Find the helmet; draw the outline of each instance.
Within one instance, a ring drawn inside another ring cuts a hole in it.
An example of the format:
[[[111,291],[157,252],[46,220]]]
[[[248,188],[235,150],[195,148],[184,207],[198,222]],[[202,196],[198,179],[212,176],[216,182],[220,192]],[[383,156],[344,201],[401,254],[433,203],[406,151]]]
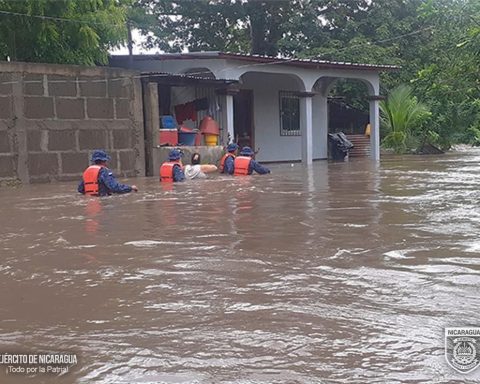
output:
[[[240,154],[242,156],[253,156],[254,154],[253,150],[250,147],[246,146],[242,148]]]
[[[238,149],[239,147],[236,143],[232,143],[227,146],[227,152],[232,152]]]
[[[110,156],[103,150],[95,150],[92,155],[91,158],[91,162],[103,161],[107,161],[110,160]]]
[[[175,148],[171,150],[170,151],[168,157],[170,161],[175,161],[180,159],[183,155],[183,154],[181,151],[181,150]]]

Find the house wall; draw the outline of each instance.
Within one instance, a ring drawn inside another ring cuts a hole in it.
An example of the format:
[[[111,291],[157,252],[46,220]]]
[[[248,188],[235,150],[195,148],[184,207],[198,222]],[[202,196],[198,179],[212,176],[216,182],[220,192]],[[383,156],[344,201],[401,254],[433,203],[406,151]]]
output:
[[[198,75],[213,75],[219,79],[240,79],[245,89],[254,89],[255,119],[255,146],[262,149],[257,156],[258,160],[267,161],[301,160],[301,137],[285,137],[279,135],[278,90],[286,90],[313,91],[317,94],[312,98],[312,159],[327,159],[327,146],[328,116],[326,96],[330,85],[337,78],[357,79],[366,83],[368,95],[379,95],[379,70],[367,67],[354,69],[338,67],[322,68],[291,66],[279,62],[275,63],[247,63],[241,60],[227,59],[217,59],[213,53],[211,57],[200,59],[184,57],[180,60],[174,59],[143,59],[134,61],[132,65],[136,69],[146,71],[156,71],[172,73],[187,73],[192,70]],[[372,129],[372,157],[378,160],[379,144],[379,128],[378,101],[371,101],[369,118]],[[126,66],[130,65],[125,57],[112,57],[112,65]],[[285,89],[292,85],[293,89]],[[225,107],[222,100],[220,106]]]
[[[136,72],[109,68],[43,64],[17,63],[0,63],[0,181],[19,180],[26,183],[78,179],[83,171],[89,164],[89,160],[92,150],[99,148],[107,149],[111,156],[110,166],[115,173],[121,176],[144,175],[145,170],[144,137],[141,85]]]
[[[290,161],[301,160],[301,136],[280,136],[279,91],[300,91],[298,80],[293,77],[287,75],[259,73],[247,73],[242,78],[242,89],[253,89],[254,108],[255,147],[260,149],[256,157],[260,161]],[[320,124],[316,124],[326,111],[322,104],[324,98],[320,96],[315,96],[313,100],[313,156],[317,159],[326,158],[326,146],[327,134],[326,130],[322,128]]]

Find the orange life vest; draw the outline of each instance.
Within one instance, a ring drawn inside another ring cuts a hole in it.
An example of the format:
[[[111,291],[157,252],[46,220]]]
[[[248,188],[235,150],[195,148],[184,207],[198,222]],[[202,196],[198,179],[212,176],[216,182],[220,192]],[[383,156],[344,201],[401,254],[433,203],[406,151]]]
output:
[[[104,167],[99,165],[91,165],[85,170],[83,174],[84,190],[85,194],[94,196],[98,196],[99,190],[99,183],[98,181],[100,170]]]
[[[244,175],[248,175],[249,167],[251,159],[251,157],[245,156],[239,156],[235,158],[234,163],[234,174],[235,176]]]
[[[173,162],[169,161],[163,163],[160,168],[160,181],[165,182],[172,182],[174,181],[173,176],[174,172],[173,172],[175,164],[180,166],[181,165],[177,162]]]
[[[224,154],[220,161],[220,164],[219,169],[220,173],[224,173],[224,168],[225,162],[228,157],[233,157],[234,160],[236,156],[231,153],[227,152],[228,153]]]

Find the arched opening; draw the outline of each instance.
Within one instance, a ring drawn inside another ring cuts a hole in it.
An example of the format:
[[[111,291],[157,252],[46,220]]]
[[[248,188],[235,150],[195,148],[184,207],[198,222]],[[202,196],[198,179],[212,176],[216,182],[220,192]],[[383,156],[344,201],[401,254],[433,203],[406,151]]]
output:
[[[346,135],[347,139],[353,144],[353,148],[349,152],[349,157],[352,158],[370,156],[371,149],[370,136],[370,103],[369,96],[374,93],[372,84],[365,80],[354,78],[330,78],[319,79],[315,85],[314,90],[322,95],[326,100],[327,105],[326,131],[327,134],[334,134],[341,132]],[[328,158],[332,158],[332,152],[334,144],[327,136],[328,148]]]
[[[233,97],[234,133],[234,140],[241,146],[247,145],[260,150],[258,157],[264,159],[282,161],[285,153],[292,152],[292,146],[300,158],[300,98],[299,93],[305,89],[302,79],[296,75],[285,73],[271,73],[251,71],[245,73],[240,76],[239,90]]]
[[[343,132],[348,135],[356,135],[365,133],[366,126],[369,122],[369,101],[368,99],[369,91],[366,83],[360,80],[354,79],[348,79],[340,78],[333,82],[327,93],[328,107],[328,112],[329,120],[328,129],[329,133],[339,132]]]
[[[203,67],[191,67],[181,71],[180,76],[185,75],[185,78],[180,77],[178,83],[159,86],[160,108],[161,115],[174,114],[178,127],[185,129],[197,130],[203,118],[208,115],[218,121],[222,119],[219,110],[215,107],[218,103],[216,89],[224,84],[216,84],[213,82],[216,78],[210,69]],[[202,143],[201,135],[197,135],[195,143],[199,145]]]
[[[194,67],[196,68],[191,68],[183,70],[181,73],[191,76],[208,79],[214,79],[216,78],[212,71],[209,69],[205,67]]]

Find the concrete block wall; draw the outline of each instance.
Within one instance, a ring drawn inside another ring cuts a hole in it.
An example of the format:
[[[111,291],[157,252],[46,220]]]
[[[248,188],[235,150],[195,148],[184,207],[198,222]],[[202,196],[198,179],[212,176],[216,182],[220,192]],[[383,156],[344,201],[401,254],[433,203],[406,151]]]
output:
[[[21,63],[0,63],[0,181],[19,180],[24,183],[47,182],[55,180],[77,180],[88,165],[92,150],[99,148],[107,150],[111,156],[110,167],[119,177],[144,176],[145,170],[143,111],[141,83],[137,72],[113,68]]]

